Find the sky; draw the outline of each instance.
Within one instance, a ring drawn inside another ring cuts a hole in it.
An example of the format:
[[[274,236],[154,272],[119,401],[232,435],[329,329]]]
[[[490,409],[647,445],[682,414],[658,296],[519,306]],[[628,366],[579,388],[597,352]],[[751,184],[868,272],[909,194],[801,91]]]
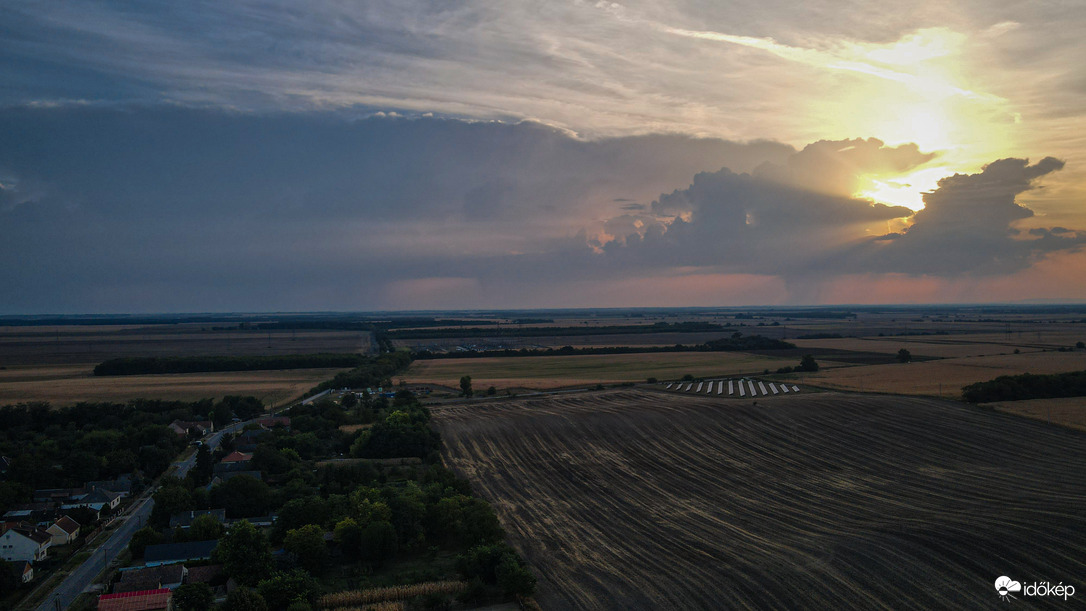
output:
[[[1086,3],[1075,0],[881,1],[810,0],[599,2],[450,1],[446,2],[8,2],[0,9],[0,314],[683,306],[993,302],[1086,299]]]

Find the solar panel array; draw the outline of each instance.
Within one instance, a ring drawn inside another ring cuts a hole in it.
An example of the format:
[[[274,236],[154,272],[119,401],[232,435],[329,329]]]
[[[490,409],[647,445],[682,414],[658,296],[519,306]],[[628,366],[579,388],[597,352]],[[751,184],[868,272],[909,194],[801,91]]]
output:
[[[742,379],[713,379],[696,382],[665,382],[660,385],[666,390],[696,394],[704,394],[716,396],[749,397],[768,396],[801,392],[797,385],[791,385],[784,383],[741,378]]]

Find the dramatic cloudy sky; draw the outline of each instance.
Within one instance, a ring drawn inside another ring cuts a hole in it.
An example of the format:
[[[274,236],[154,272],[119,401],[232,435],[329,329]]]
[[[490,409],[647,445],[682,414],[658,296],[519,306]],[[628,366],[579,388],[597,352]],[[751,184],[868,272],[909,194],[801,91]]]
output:
[[[806,0],[599,2],[450,1],[446,2],[9,2],[0,11],[0,313],[243,311],[995,301],[1086,298],[1086,2],[1053,0],[885,1]]]

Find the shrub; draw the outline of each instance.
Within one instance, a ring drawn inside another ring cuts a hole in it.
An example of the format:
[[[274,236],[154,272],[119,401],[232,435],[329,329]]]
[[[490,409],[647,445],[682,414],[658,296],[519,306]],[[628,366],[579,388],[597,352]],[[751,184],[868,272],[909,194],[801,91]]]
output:
[[[531,573],[514,554],[506,553],[501,558],[495,569],[496,582],[505,594],[512,596],[529,596],[534,593],[536,585],[536,578]]]

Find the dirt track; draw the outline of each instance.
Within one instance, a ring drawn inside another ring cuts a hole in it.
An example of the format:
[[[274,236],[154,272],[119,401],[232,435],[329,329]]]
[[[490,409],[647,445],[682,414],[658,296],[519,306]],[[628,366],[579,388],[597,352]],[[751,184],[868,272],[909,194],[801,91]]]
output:
[[[627,390],[456,406],[435,410],[450,466],[469,476],[481,493],[493,502],[510,535],[540,576],[540,602],[545,609],[892,608],[988,608],[1001,604],[992,584],[1005,574],[1025,584],[1043,580],[1075,584],[1078,600],[1030,599],[1030,606],[1074,607],[1086,594],[1086,434],[939,400],[829,393],[742,401]]]

